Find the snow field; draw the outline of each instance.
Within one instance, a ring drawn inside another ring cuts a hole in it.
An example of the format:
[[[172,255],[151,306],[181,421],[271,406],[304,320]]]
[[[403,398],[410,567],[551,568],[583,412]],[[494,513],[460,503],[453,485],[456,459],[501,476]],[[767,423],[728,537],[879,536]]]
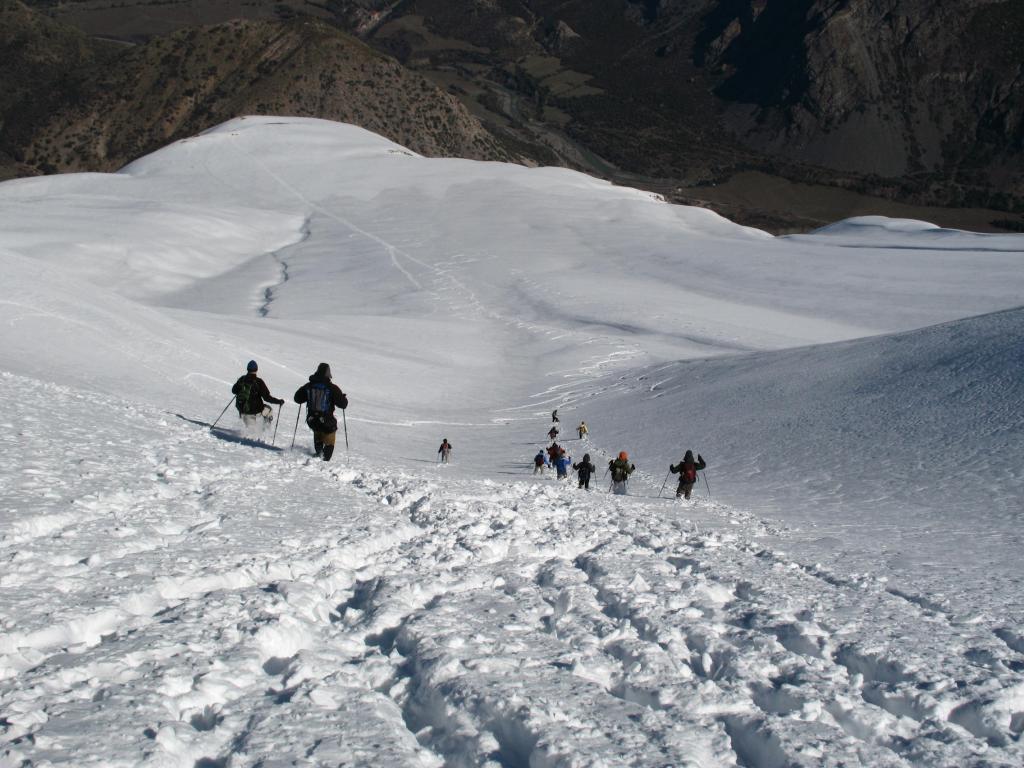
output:
[[[565,171],[426,159],[358,129],[312,120],[245,118],[167,148],[115,174],[51,177],[0,184],[0,403],[0,768],[51,765],[224,767],[253,765],[538,766],[1021,766],[1024,723],[1024,583],[1019,572],[1022,433],[1020,368],[1024,237],[979,236],[877,217],[843,222],[807,236],[773,239],[715,216]],[[311,461],[305,427],[291,451],[292,393],[323,359],[353,402],[333,463]],[[244,434],[230,404],[217,431],[208,429],[249,357],[285,407],[264,434]],[[530,470],[556,406],[574,460],[589,452],[598,468],[590,494]],[[710,463],[690,504],[659,497],[668,467],[689,447]],[[637,465],[628,497],[609,496],[603,464],[625,448]],[[455,444],[452,465],[434,463],[442,436]],[[580,417],[592,428],[587,441],[571,439]]]
[[[48,425],[19,414],[3,438],[33,444],[4,490],[4,510],[19,509],[45,485],[49,507],[0,539],[5,606],[0,649],[0,708],[5,714],[6,763],[60,761],[73,751],[77,765],[251,765],[291,759],[342,765],[670,764],[675,765],[1015,765],[1021,760],[1020,639],[954,623],[940,612],[894,595],[872,574],[842,576],[793,561],[747,537],[766,525],[717,505],[589,493],[551,478],[479,482],[438,467],[381,466],[342,454],[339,465],[311,462],[302,451],[272,451],[146,407],[7,375],[0,380],[7,396],[46,394],[70,437],[108,445],[104,486],[123,483],[123,492],[103,494],[95,468],[76,456],[74,438],[63,451],[43,450]]]

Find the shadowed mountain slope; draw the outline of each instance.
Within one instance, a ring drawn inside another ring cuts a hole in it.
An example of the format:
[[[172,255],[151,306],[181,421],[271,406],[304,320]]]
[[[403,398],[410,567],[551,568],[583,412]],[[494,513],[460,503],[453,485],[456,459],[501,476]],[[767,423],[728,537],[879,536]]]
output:
[[[138,46],[112,48],[26,10],[20,3],[4,2],[2,19],[9,49],[15,53],[0,72],[5,82],[24,83],[40,78],[44,87],[7,89],[4,112],[9,116],[3,142],[10,156],[34,171],[112,170],[175,139],[195,133],[234,116],[257,113],[325,117],[362,125],[423,154],[511,160],[520,158],[500,143],[450,95],[354,38],[321,21],[307,18],[282,23],[266,21],[234,21],[214,26],[185,29]]]

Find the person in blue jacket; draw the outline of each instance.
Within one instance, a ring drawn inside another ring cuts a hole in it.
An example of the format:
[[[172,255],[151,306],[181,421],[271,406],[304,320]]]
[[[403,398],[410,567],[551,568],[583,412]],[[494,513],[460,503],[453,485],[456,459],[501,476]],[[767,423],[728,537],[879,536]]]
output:
[[[558,479],[564,479],[568,477],[568,471],[572,464],[572,459],[563,449],[556,461],[556,471]]]

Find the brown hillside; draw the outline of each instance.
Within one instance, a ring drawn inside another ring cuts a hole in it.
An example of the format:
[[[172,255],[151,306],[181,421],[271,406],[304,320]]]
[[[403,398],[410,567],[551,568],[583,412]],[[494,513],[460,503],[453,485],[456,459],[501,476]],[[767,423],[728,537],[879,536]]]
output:
[[[43,172],[74,170],[112,170],[179,137],[188,136],[245,113],[320,117],[353,123],[381,134],[425,155],[510,160],[517,159],[452,97],[356,39],[320,21],[306,18],[283,23],[267,21],[234,21],[210,27],[186,29],[139,46],[122,48],[113,59],[83,54],[73,88],[52,98],[48,115],[34,114],[29,140],[19,150],[24,164]]]

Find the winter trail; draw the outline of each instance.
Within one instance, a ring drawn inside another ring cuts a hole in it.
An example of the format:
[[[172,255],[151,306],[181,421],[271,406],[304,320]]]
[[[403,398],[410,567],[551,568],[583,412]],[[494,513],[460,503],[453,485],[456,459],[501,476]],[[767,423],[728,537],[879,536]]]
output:
[[[44,447],[51,424],[16,414],[2,440],[39,448],[23,452],[16,481],[0,487],[4,510],[35,508],[0,539],[3,599],[0,641],[0,711],[5,712],[5,761],[42,761],[73,753],[79,765],[206,765],[294,759],[341,765],[573,765],[581,754],[632,765],[1014,765],[1022,758],[1018,731],[1002,727],[1002,714],[1019,706],[1020,663],[1004,639],[952,623],[949,617],[893,595],[870,573],[831,578],[758,543],[786,535],[747,514],[716,505],[582,492],[553,478],[489,479],[460,468],[381,463],[353,452],[330,464],[313,461],[303,451],[272,453],[244,445],[154,409],[6,375],[2,394],[45,392],[77,448],[58,455]],[[928,627],[905,643],[897,630],[910,622]],[[661,482],[639,478],[633,491],[653,496]],[[536,428],[522,424],[506,434],[516,444]]]

